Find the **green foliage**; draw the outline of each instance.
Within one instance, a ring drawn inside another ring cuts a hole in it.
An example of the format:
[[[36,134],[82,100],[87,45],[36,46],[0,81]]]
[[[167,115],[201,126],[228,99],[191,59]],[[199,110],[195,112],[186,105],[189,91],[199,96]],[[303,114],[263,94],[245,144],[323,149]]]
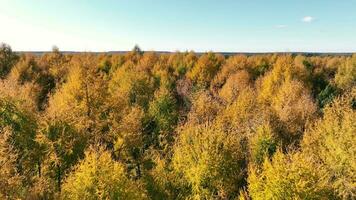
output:
[[[153,100],[150,104],[148,112],[155,126],[154,130],[153,130],[155,134],[158,134],[158,141],[165,143],[172,141],[172,133],[177,123],[178,119],[178,113],[177,109],[176,100],[172,94],[164,89],[157,92]]]
[[[48,94],[54,89],[55,85],[55,78],[51,75],[47,69],[42,68],[38,64],[33,56],[29,55],[24,55],[11,71],[10,76],[12,79],[16,79],[21,84],[32,83],[38,86],[39,91],[36,98],[37,108],[42,110],[48,99]]]
[[[1,178],[0,182],[1,186],[0,197],[7,198],[22,198],[28,191],[32,182],[32,176],[36,175],[36,168],[38,161],[39,154],[37,153],[38,146],[35,141],[35,137],[37,126],[35,117],[30,113],[13,104],[9,99],[1,98],[0,96],[0,150]]]
[[[132,65],[132,63],[129,63],[124,66],[113,73],[113,77],[111,79],[109,83],[109,91],[113,98],[118,99],[122,99],[121,102],[116,102],[128,105],[138,105],[147,110],[149,102],[153,96],[154,86],[154,81],[149,75],[142,72],[136,71]]]
[[[111,61],[107,58],[104,58],[99,64],[99,69],[102,71],[107,74],[111,71],[112,65]]]
[[[62,183],[64,176],[73,165],[77,163],[78,160],[84,156],[84,150],[86,146],[87,142],[87,138],[82,134],[78,132],[71,126],[68,123],[59,121],[51,121],[43,125],[43,129],[41,134],[38,134],[37,139],[38,143],[41,145],[41,149],[43,154],[42,162],[43,164],[41,173],[52,179],[56,186],[59,191],[60,191]]]
[[[22,110],[15,105],[10,101],[6,99],[0,98],[0,130],[6,127],[10,127],[12,133],[10,137],[16,151],[18,151],[20,157],[19,162],[24,162],[20,164],[29,165],[33,165],[35,151],[34,153],[33,149],[35,148],[36,144],[34,140],[37,128],[37,125],[34,116],[27,112]],[[31,170],[29,169],[23,169],[26,170]]]
[[[161,200],[170,199],[185,199],[190,192],[190,187],[183,182],[178,176],[178,175],[173,169],[172,165],[170,161],[169,156],[164,157],[159,151],[149,151],[146,155],[147,159],[148,158],[152,161],[153,165],[148,173],[144,177],[145,183],[150,199],[163,199]]]
[[[252,137],[250,146],[251,150],[251,160],[254,164],[259,165],[261,165],[265,159],[265,158],[269,158],[276,152],[277,148],[277,143],[273,137],[274,137],[272,133],[271,127],[268,125],[263,125],[257,129],[256,136]]]
[[[3,43],[1,44],[0,45],[0,79],[2,79],[6,77],[11,70],[14,65],[17,61],[18,60],[18,56],[13,52],[10,46]]]
[[[317,97],[317,101],[320,108],[323,108],[334,99],[337,94],[337,93],[336,89],[332,86],[331,85],[327,85],[318,95]]]

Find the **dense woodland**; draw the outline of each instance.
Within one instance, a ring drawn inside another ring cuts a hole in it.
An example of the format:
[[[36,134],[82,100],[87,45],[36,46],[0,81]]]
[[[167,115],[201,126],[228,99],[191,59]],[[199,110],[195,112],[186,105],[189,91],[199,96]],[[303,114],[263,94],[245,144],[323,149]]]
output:
[[[125,54],[91,53],[64,54],[54,47],[52,52],[36,55],[14,53],[8,45],[1,44],[0,52],[0,199],[192,199],[356,199],[356,56],[311,56],[280,54],[240,55],[225,56],[211,52],[200,54],[192,52],[161,53],[143,52],[137,47]]]

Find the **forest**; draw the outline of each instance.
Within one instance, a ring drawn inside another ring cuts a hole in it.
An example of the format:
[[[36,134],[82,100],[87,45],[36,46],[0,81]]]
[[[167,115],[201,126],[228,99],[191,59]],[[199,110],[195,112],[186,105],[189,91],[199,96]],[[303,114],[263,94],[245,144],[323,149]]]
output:
[[[52,51],[40,54],[14,52],[8,44],[0,44],[0,199],[151,199],[155,200],[194,199],[278,200],[287,199],[356,199],[356,55],[311,55],[280,53],[249,55],[241,54],[227,55],[211,52],[202,53],[186,52],[162,53],[143,51],[137,46],[131,51],[124,53],[64,53],[54,46]]]

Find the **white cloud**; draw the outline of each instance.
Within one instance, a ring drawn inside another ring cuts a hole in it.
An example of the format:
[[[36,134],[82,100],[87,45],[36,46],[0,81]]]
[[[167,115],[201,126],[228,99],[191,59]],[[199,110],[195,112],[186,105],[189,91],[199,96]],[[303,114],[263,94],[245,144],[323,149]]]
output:
[[[315,20],[315,18],[311,16],[306,16],[302,18],[302,21],[308,23],[309,23]]]
[[[287,26],[288,25],[281,24],[280,25],[276,25],[275,28],[286,28]]]

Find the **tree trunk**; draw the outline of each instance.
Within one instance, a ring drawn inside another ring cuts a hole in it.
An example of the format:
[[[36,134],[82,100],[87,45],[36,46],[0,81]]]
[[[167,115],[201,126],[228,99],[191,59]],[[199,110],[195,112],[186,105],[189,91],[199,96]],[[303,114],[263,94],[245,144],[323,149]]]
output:
[[[58,190],[60,193],[61,189],[61,172],[60,165],[57,164],[57,182]]]

